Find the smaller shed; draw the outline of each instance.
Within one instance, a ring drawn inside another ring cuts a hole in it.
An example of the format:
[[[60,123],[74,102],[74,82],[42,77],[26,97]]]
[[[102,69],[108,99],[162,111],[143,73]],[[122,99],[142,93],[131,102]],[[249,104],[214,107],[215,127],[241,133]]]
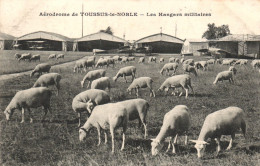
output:
[[[4,33],[0,32],[0,50],[11,50],[13,47],[14,42],[15,38],[14,36]]]
[[[201,52],[196,51],[198,50],[203,49],[208,49],[209,47],[208,41],[205,39],[188,39],[186,40],[185,40],[182,51],[183,54],[191,53],[192,54],[195,56],[200,56],[204,53]]]

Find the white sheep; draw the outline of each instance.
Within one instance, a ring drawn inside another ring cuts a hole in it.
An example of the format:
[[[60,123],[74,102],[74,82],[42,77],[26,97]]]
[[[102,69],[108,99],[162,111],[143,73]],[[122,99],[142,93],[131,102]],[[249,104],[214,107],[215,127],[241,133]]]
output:
[[[186,99],[188,96],[188,91],[189,87],[192,91],[192,92],[194,96],[194,92],[193,89],[191,85],[191,77],[187,74],[181,74],[183,75],[178,75],[167,78],[162,84],[158,90],[158,91],[162,91],[165,90],[166,92],[167,93],[171,87],[174,91],[175,88],[181,87],[185,90],[186,94]],[[184,93],[182,92],[178,95],[180,96]],[[175,92],[172,93],[175,95]]]
[[[106,103],[110,102],[110,98],[107,92],[97,89],[90,89],[83,92],[82,92],[75,96],[72,102],[72,108],[78,115],[79,124],[77,125],[80,126],[81,124],[81,113],[83,112],[87,112],[87,114],[88,118],[92,111],[94,106],[102,104],[106,104]],[[90,103],[91,101],[92,105],[88,104],[89,101]]]
[[[233,75],[235,75],[237,71],[236,68],[235,68],[232,66],[231,66],[228,71],[223,71],[217,74],[215,81],[212,83],[215,84],[220,81],[224,82],[222,81],[224,80],[229,80],[230,84],[232,81],[234,84]]]
[[[216,62],[216,60],[214,59],[210,59],[206,62],[209,64],[215,64]]]
[[[196,76],[197,76],[197,73],[195,67],[188,64],[183,64],[183,67],[182,65],[184,72],[188,72],[189,74],[192,73]]]
[[[129,61],[128,57],[122,57],[121,63],[125,63],[125,65],[128,61],[129,63]]]
[[[36,88],[32,88],[24,90],[17,92],[5,110],[4,113],[6,117],[6,120],[10,120],[11,117],[15,109],[18,109],[22,111],[22,118],[21,123],[24,123],[24,115],[25,111],[28,111],[29,113],[30,119],[30,123],[34,122],[33,121],[33,119],[31,115],[31,111],[30,108],[37,108],[43,106],[44,110],[44,115],[42,120],[44,120],[48,111],[51,112],[50,108],[50,104],[51,92],[48,88],[44,87],[38,87]]]
[[[30,57],[30,61],[32,61],[35,60],[33,61],[39,60],[40,62],[41,56],[38,54],[34,55],[32,55],[31,59]]]
[[[164,58],[160,58],[159,61],[159,63],[163,63],[164,62]]]
[[[62,59],[60,58],[64,59],[65,55],[63,54],[58,54],[56,57],[56,59]]]
[[[39,73],[39,75],[42,75],[43,72],[45,72],[49,73],[51,67],[52,66],[47,63],[41,63],[43,64],[38,64],[31,73],[30,76],[31,78],[35,73]]]
[[[107,63],[109,67],[110,63],[114,68],[115,66],[115,60],[112,58],[107,58]]]
[[[149,57],[148,62],[148,63],[155,62],[156,63],[157,58],[155,57]]]
[[[245,65],[248,63],[248,60],[244,59],[240,59],[236,61],[234,65],[240,64],[240,66]]]
[[[95,68],[96,66],[96,68],[99,67],[104,67],[106,64],[107,68],[109,64],[107,59],[101,58],[100,58],[96,64]]]
[[[179,58],[175,58],[175,63],[180,63],[180,59]]]
[[[90,67],[93,68],[95,67],[95,59],[90,59],[90,58],[86,60],[84,64],[85,65],[84,68],[86,72],[86,68]]]
[[[256,68],[260,68],[260,60],[256,59],[251,62],[252,67],[256,69]]]
[[[23,54],[22,54],[20,58],[19,57],[18,62],[20,62],[22,60],[26,61],[25,60],[31,61],[30,60],[32,56],[31,53],[25,53]]]
[[[134,79],[132,83],[129,86],[127,90],[127,93],[128,91],[131,95],[132,90],[135,89],[136,95],[138,98],[139,96],[139,88],[146,88],[148,87],[150,91],[150,97],[153,97],[151,96],[155,97],[155,94],[153,88],[152,90],[152,86],[153,80],[149,77],[140,77],[135,79]]]
[[[197,149],[197,153],[198,157],[199,158],[203,157],[204,153],[207,143],[208,138],[214,139],[215,138],[217,145],[217,156],[221,149],[220,144],[220,139],[222,135],[231,135],[231,138],[228,146],[227,149],[228,150],[232,148],[233,141],[235,137],[235,133],[241,128],[244,136],[245,138],[246,131],[246,127],[244,112],[241,108],[235,107],[227,107],[227,108],[214,112],[208,115],[205,120],[198,138],[198,140],[189,140],[195,143],[195,148]]]
[[[61,78],[62,78],[60,74],[56,73],[49,73],[47,74],[41,75],[36,81],[33,86],[34,87],[47,87],[51,85],[55,85],[57,89],[57,96],[58,96],[60,88],[60,82]]]
[[[234,59],[225,59],[222,61],[222,65],[231,65],[237,61]]]
[[[202,68],[204,71],[208,69],[207,67],[208,65],[207,61],[197,61],[199,62],[195,62],[194,65],[195,68],[198,69]]]
[[[83,59],[76,61],[75,65],[73,69],[73,72],[76,72],[77,70],[77,74],[78,73],[80,69],[82,74],[82,70],[83,68],[86,73],[86,66],[87,60]]]
[[[100,77],[102,78],[95,79],[91,84],[91,89],[97,89],[106,90],[104,89],[108,88],[109,92],[111,87],[109,79],[109,77]]]
[[[175,58],[174,57],[170,57],[172,58],[169,58],[169,62],[171,63],[175,62]]]
[[[122,140],[121,152],[124,148],[125,144],[125,135],[127,128],[128,118],[128,114],[125,108],[121,104],[115,103],[110,103],[108,104],[100,105],[95,107],[92,113],[86,122],[79,130],[79,139],[81,142],[86,138],[88,133],[91,128],[96,127],[98,132],[98,146],[100,145],[101,141],[100,133],[102,128],[105,132],[105,145],[107,142],[107,130],[110,130],[112,142],[112,153],[114,153],[114,133],[117,128],[122,127],[123,129],[122,136],[123,142]]]
[[[118,72],[114,78],[113,76],[113,80],[116,82],[119,77],[123,77],[125,80],[127,84],[126,76],[132,76],[132,81],[134,80],[136,73],[136,67],[134,66],[127,66],[122,68],[118,71]]]
[[[164,71],[167,71],[168,76],[169,75],[169,71],[172,70],[173,70],[173,74],[171,75],[174,75],[175,74],[178,67],[178,64],[176,63],[168,63],[164,65],[160,72],[161,75],[163,75]]]
[[[135,61],[135,57],[128,57],[128,60],[131,61]]]
[[[152,155],[157,155],[159,152],[163,147],[163,142],[165,138],[170,137],[169,142],[169,143],[166,153],[170,150],[171,144],[173,148],[172,153],[176,153],[174,144],[176,144],[178,135],[186,134],[185,135],[185,145],[187,145],[187,132],[190,127],[190,118],[188,110],[188,107],[184,105],[177,105],[170,111],[166,113],[163,120],[163,124],[161,128],[159,133],[155,139],[152,139],[151,148],[152,146],[151,151]],[[175,140],[172,142],[173,138]]]
[[[84,77],[82,81],[81,82],[81,86],[83,89],[85,81],[89,81],[87,87],[88,88],[91,84],[92,81],[96,79],[101,77],[105,77],[106,73],[107,72],[103,69],[99,69],[97,70],[89,71]]]
[[[14,57],[16,58],[14,59],[19,59],[21,56],[21,54],[17,53],[15,53]]]
[[[185,58],[181,58],[180,63],[183,63],[185,60]]]
[[[48,58],[48,59],[52,59],[56,58],[56,54],[50,54]]]
[[[144,63],[145,62],[145,58],[144,57],[140,57],[138,63]]]
[[[184,61],[183,60],[183,64],[187,64],[193,66],[194,64],[194,60],[192,59],[188,59]]]
[[[120,61],[121,61],[122,58],[118,55],[114,55],[116,56],[113,56],[113,58],[116,64],[117,63]]]

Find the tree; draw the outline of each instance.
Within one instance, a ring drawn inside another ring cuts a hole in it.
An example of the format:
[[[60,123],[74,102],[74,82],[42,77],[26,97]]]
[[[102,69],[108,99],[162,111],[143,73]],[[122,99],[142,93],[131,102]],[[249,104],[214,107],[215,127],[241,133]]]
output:
[[[217,25],[216,27],[214,23],[210,24],[209,22],[207,31],[204,32],[202,36],[202,38],[210,39],[214,39],[223,37],[231,34],[229,28],[229,26],[228,25],[224,25],[217,27]]]
[[[109,34],[113,35],[113,32],[111,27],[109,26],[105,29],[107,30],[100,30],[100,32],[108,33]]]

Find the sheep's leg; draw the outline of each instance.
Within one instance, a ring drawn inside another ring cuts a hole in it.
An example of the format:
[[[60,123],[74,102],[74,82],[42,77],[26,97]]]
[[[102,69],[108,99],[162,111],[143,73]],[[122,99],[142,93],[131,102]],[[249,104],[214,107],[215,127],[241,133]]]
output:
[[[230,150],[232,147],[233,141],[235,137],[235,134],[233,133],[231,134],[231,138],[229,144],[229,145],[226,150]]]
[[[218,155],[221,150],[220,143],[220,137],[216,138],[215,139],[215,140],[217,144],[217,154],[215,155]]]
[[[176,134],[174,142],[172,142],[172,146],[173,148],[172,153],[175,154],[176,154],[175,146],[174,143],[176,139],[177,141],[177,136]]]
[[[24,123],[24,114],[25,110],[26,109],[22,108],[22,119],[20,123]]]
[[[103,143],[107,144],[107,137],[108,133],[107,130],[104,130],[105,142]]]
[[[185,98],[188,98],[188,88],[185,88],[186,95]]]
[[[155,97],[155,94],[153,89],[149,87],[150,91],[150,97],[153,97],[151,96]]]
[[[88,87],[89,89],[91,81],[88,81],[87,89]]]
[[[172,140],[172,137],[170,137],[168,147],[166,151],[167,154],[170,149]]]
[[[136,95],[138,99],[139,96],[139,88],[136,88]]]
[[[100,127],[101,126],[97,125],[98,138],[98,142],[97,146],[99,146],[101,142],[101,134]]]
[[[191,85],[188,85],[191,90],[192,90],[193,96],[195,95],[194,91]]]
[[[174,139],[174,144],[178,144],[177,143],[178,134],[177,133]]]
[[[114,130],[110,125],[110,130],[112,142],[112,153],[114,153]]]
[[[30,119],[30,123],[33,123],[33,118],[32,120],[31,111],[29,107],[28,110]]]
[[[188,141],[188,137],[186,133],[185,135],[185,145],[187,145]]]
[[[126,84],[127,82],[126,77],[124,73],[123,76],[124,80],[125,78]]]
[[[78,116],[79,123],[78,126],[79,128],[81,125],[81,113],[79,111]]]
[[[126,124],[123,125],[123,130],[122,141],[121,152],[124,148],[125,142],[125,135],[127,128],[127,122],[122,122]]]
[[[58,96],[59,95],[60,85],[59,83],[56,83],[57,92],[56,95]]]

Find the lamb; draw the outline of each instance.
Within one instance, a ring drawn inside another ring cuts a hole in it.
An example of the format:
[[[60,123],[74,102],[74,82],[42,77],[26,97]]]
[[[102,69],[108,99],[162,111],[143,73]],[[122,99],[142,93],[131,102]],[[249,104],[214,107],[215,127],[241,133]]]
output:
[[[91,89],[98,89],[105,90],[107,87],[110,92],[111,85],[110,84],[109,77],[102,77],[100,78],[99,78],[95,80],[91,83]]]
[[[232,66],[231,66],[228,71],[224,71],[219,73],[218,74],[216,77],[215,81],[212,83],[215,84],[220,81],[224,82],[222,81],[224,80],[229,80],[230,84],[232,81],[234,84],[233,75],[235,75],[237,71],[236,68],[235,68]]]
[[[194,60],[192,59],[188,59],[184,61],[183,64],[187,64],[192,66],[193,64],[194,66]]]
[[[108,68],[109,63],[108,65],[108,60],[106,59],[100,58],[96,64],[97,65],[94,67],[98,68],[96,67],[102,67],[106,65]]]
[[[144,63],[145,62],[145,58],[144,57],[140,57],[139,61],[137,62],[140,63]]]
[[[16,58],[14,59],[19,59],[21,56],[21,54],[15,53],[14,57]]]
[[[49,73],[51,67],[52,66],[47,63],[41,63],[43,64],[38,64],[31,73],[30,76],[31,77],[36,73],[38,72],[40,76],[41,75],[42,75],[43,72],[45,72]]]
[[[115,77],[113,77],[113,80],[116,82],[119,77],[123,77],[125,80],[127,84],[126,76],[132,76],[132,81],[134,80],[136,73],[136,67],[134,66],[126,66],[128,67],[124,67],[119,70]]]
[[[30,61],[32,61],[35,60],[33,61],[39,60],[40,62],[41,56],[38,54],[34,55],[30,58]]]
[[[233,140],[234,140],[236,131],[240,129],[241,128],[244,136],[246,139],[245,133],[246,135],[246,126],[244,112],[241,108],[232,106],[212,113],[207,116],[205,120],[198,138],[198,140],[189,140],[192,142],[196,143],[195,148],[197,149],[197,153],[198,157],[199,158],[203,157],[206,146],[208,143],[206,142],[208,138],[214,139],[215,138],[217,145],[217,156],[221,149],[220,144],[220,139],[222,135],[231,135],[231,138],[228,146],[227,149],[228,150],[232,148]]]
[[[111,134],[112,144],[112,153],[114,153],[114,133],[116,128],[122,127],[123,129],[122,137],[123,141],[122,140],[121,152],[124,148],[125,142],[125,135],[127,128],[128,119],[128,115],[126,110],[121,104],[115,103],[110,103],[108,104],[100,105],[95,107],[92,113],[86,122],[79,130],[79,140],[82,142],[86,137],[88,133],[91,128],[96,127],[98,132],[98,146],[100,145],[101,141],[100,135],[100,131],[102,128],[105,132],[105,145],[107,142],[107,130],[109,129]]]
[[[184,105],[176,105],[172,110],[165,114],[163,121],[163,124],[161,128],[159,133],[155,139],[152,139],[151,148],[152,146],[151,151],[152,155],[157,155],[162,148],[163,148],[163,144],[162,143],[166,137],[170,137],[169,144],[166,153],[170,150],[171,144],[173,148],[172,153],[174,154],[176,153],[174,144],[176,144],[178,135],[185,134],[185,145],[187,145],[187,132],[190,127],[190,118],[188,110],[188,107]],[[174,142],[172,144],[172,140],[175,136]]]
[[[57,89],[57,93],[56,95],[58,96],[60,88],[60,82],[61,78],[62,78],[60,74],[56,73],[47,73],[49,74],[45,74],[39,77],[34,84],[33,87],[47,87],[51,85],[55,85]]]
[[[107,72],[103,69],[99,69],[97,70],[89,71],[84,77],[82,81],[81,82],[82,89],[84,86],[85,81],[89,81],[87,87],[88,88],[93,80],[94,80],[101,77],[105,77],[106,73]]]
[[[76,96],[74,98],[72,102],[72,108],[78,115],[79,122],[78,127],[81,126],[81,113],[86,111],[87,113],[88,118],[94,108],[91,108],[97,105],[104,104],[110,102],[110,98],[107,92],[97,89],[91,89],[80,93]],[[88,102],[91,102],[92,104],[93,105],[89,105]]]
[[[155,57],[149,57],[148,61],[149,63],[154,62],[156,63],[157,58]]]
[[[32,53],[25,53],[27,54],[22,54],[20,58],[19,57],[18,62],[20,62],[22,60],[26,61],[25,60],[31,61],[30,60],[32,55],[30,54]]]
[[[189,74],[192,73],[196,76],[197,76],[197,73],[195,67],[188,64],[183,64],[183,68],[184,72],[188,72]]]
[[[164,65],[160,72],[161,75],[163,75],[163,72],[166,71],[167,71],[168,76],[169,74],[169,70],[173,70],[173,74],[172,74],[173,76],[176,72],[178,65],[177,63],[168,63]]]
[[[209,64],[215,64],[216,62],[216,60],[214,59],[210,59],[206,62]]]
[[[194,95],[194,93],[193,89],[191,85],[191,77],[187,74],[181,74],[183,75],[178,75],[167,78],[163,83],[158,90],[159,91],[163,91],[164,89],[167,93],[171,87],[173,90],[178,87],[182,87],[186,92],[186,99],[188,96],[188,91],[189,87],[192,91],[193,95]],[[184,93],[182,92],[178,95],[180,96]],[[175,91],[173,94],[175,95]]]
[[[76,61],[76,63],[73,69],[74,74],[77,70],[77,74],[79,71],[80,69],[82,74],[82,70],[83,68],[86,73],[86,65],[87,61],[84,59],[82,60],[80,60]]]
[[[35,88],[32,88],[24,90],[17,92],[9,104],[6,108],[4,112],[7,121],[8,120],[9,121],[15,109],[18,109],[22,111],[22,118],[21,123],[24,123],[24,112],[27,111],[29,112],[30,119],[30,123],[34,122],[33,121],[33,119],[31,115],[31,111],[30,108],[37,108],[43,106],[44,110],[44,115],[42,120],[44,120],[48,111],[50,111],[51,113],[50,106],[50,101],[52,93],[51,92],[48,88],[44,87],[39,87]]]
[[[152,90],[152,86],[153,80],[149,77],[141,77],[134,79],[134,80],[130,85],[127,90],[127,93],[128,91],[131,95],[132,90],[135,89],[136,95],[138,98],[139,96],[139,88],[146,88],[148,87],[150,91],[150,97],[153,97],[151,96],[155,97],[155,94],[153,88]]]
[[[129,117],[129,121],[132,121],[138,119],[139,121],[139,127],[143,124],[145,132],[144,136],[145,140],[147,136],[148,135],[146,119],[147,114],[149,107],[149,105],[147,101],[143,99],[139,98],[137,99],[132,99],[119,102],[117,103],[120,105],[124,107],[127,111]],[[88,107],[93,109],[94,107],[92,103],[93,102],[88,102]]]
[[[208,69],[207,67],[208,65],[207,61],[197,61],[199,62],[195,62],[194,65],[196,69],[202,68],[204,71]]]
[[[48,59],[52,59],[56,58],[56,54],[50,54],[48,58]]]
[[[62,54],[58,54],[56,57],[56,59],[62,59],[60,58],[64,59],[64,56],[66,55]]]
[[[164,58],[160,58],[159,63],[163,63],[164,62]]]

